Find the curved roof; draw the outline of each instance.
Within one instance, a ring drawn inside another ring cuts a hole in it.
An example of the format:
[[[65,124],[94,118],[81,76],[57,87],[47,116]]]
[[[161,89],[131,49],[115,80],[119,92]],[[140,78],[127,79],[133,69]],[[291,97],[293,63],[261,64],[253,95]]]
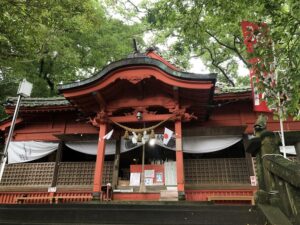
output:
[[[200,81],[210,81],[215,84],[217,74],[213,73],[207,74],[198,74],[178,71],[171,68],[167,65],[161,61],[145,56],[141,56],[143,57],[138,57],[123,59],[112,63],[107,66],[102,70],[91,77],[82,81],[63,85],[59,86],[59,90],[60,92],[71,89],[84,86],[92,83],[97,81],[101,79],[111,72],[116,70],[120,68],[134,66],[150,66],[155,67],[160,69],[166,73],[172,76],[183,80]]]

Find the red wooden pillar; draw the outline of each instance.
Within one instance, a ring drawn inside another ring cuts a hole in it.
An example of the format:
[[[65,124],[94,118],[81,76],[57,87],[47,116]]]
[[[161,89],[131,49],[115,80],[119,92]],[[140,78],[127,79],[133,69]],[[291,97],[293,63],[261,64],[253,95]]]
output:
[[[182,143],[182,124],[181,120],[176,120],[175,123],[176,144],[176,158],[177,176],[177,186],[179,197],[179,199],[184,199],[185,193],[184,194],[185,189],[184,172],[183,154]]]
[[[103,136],[105,136],[107,128],[107,124],[105,123],[100,123],[100,127],[98,145],[97,156],[96,161],[94,177],[93,194],[93,195],[95,198],[100,197],[101,188],[102,184],[102,178],[104,165],[105,151],[105,141],[103,138]]]

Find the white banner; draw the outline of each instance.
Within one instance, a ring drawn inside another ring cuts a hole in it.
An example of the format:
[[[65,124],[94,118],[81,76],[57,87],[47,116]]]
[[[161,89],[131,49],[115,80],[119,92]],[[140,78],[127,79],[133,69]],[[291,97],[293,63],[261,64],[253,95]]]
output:
[[[8,163],[16,163],[32,161],[43,157],[58,149],[58,143],[44,142],[27,141],[25,142],[11,142],[8,149]],[[240,136],[191,136],[189,137],[183,137],[183,152],[190,153],[206,153],[218,151],[222,150],[231,146],[238,142],[243,138]],[[70,149],[86,154],[97,155],[98,141],[90,141],[88,142],[67,142],[66,144]],[[121,153],[123,153],[137,148],[143,145],[141,143],[132,143],[131,139],[125,141],[122,137],[121,142]],[[163,147],[171,150],[175,150],[176,144],[174,136],[169,140],[168,145],[163,145],[163,134],[157,134],[156,137],[156,144]],[[105,155],[111,155],[115,154],[116,144],[116,140],[106,140]]]
[[[10,142],[8,150],[8,164],[15,163],[27,162],[39,159],[55,151],[58,147],[58,143],[46,142],[26,141],[22,141],[18,142]]]
[[[68,147],[73,150],[76,151],[86,154],[93,155],[97,155],[98,143],[96,140],[95,141],[79,142],[69,142],[65,143],[67,147]],[[141,143],[133,144],[131,140],[124,140],[122,137],[121,142],[121,153],[129,151],[139,147],[142,145]],[[116,140],[106,140],[105,149],[105,155],[111,155],[115,154],[116,148]]]
[[[241,141],[242,137],[240,136],[192,136],[188,137],[183,137],[183,152],[190,153],[208,153],[222,150],[227,148]]]
[[[71,149],[85,154],[93,155],[97,155],[98,143],[96,140],[95,141],[79,142],[66,142],[65,145]],[[105,149],[105,155],[111,155],[115,154],[116,142],[115,140],[106,140]]]

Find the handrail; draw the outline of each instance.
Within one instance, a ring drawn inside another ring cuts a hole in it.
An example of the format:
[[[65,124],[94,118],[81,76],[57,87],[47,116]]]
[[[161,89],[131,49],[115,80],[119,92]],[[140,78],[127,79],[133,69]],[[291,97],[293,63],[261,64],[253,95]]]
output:
[[[286,159],[283,156],[279,155],[267,155],[263,157],[263,163],[265,168],[267,169],[273,174],[281,178],[287,182],[298,188],[300,188],[300,164]]]

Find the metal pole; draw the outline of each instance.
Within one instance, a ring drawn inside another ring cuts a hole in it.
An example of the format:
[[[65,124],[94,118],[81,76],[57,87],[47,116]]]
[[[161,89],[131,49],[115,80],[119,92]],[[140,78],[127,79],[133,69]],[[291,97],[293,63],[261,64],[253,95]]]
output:
[[[144,171],[145,157],[145,144],[143,144],[142,155],[142,168],[141,179],[140,192],[145,192],[145,175]]]
[[[277,93],[278,101],[278,106],[279,116],[280,124],[281,140],[283,149],[283,153],[285,159],[286,157],[285,139],[284,137],[283,120],[283,109],[281,103],[280,92]],[[274,69],[275,77],[276,87],[278,84],[278,73],[276,68],[277,64],[277,59],[275,55],[275,46],[273,41],[272,43],[272,49],[274,56]]]
[[[14,113],[10,128],[8,136],[6,142],[2,157],[1,163],[0,174],[0,182],[1,182],[4,171],[5,166],[7,159],[7,153],[8,149],[13,133],[15,125],[16,120],[18,115],[20,104],[22,96],[20,95],[19,94],[18,98]]]
[[[282,108],[279,109],[280,113],[279,111],[280,121],[280,125],[281,139],[283,150],[284,159],[285,158],[287,158],[286,155],[285,140],[284,135],[283,125],[282,112]]]
[[[138,191],[143,192],[147,191],[146,190],[145,185],[145,175],[144,171],[145,157],[145,143],[143,143],[142,154],[142,166],[141,181],[140,190]],[[145,123],[144,121],[143,126],[145,129]]]

